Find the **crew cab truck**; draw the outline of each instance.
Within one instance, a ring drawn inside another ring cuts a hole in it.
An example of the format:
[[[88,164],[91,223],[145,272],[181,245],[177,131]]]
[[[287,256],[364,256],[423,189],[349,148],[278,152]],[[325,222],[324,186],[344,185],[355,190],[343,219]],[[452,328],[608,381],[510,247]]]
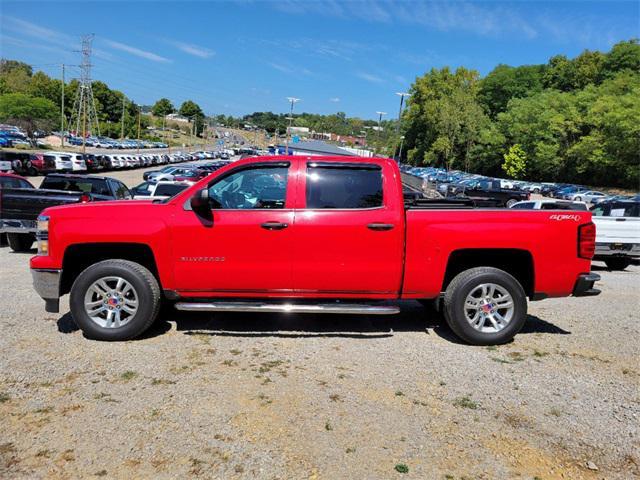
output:
[[[180,311],[300,312],[354,314],[395,314],[400,309],[390,301],[403,299],[436,300],[442,306],[446,320],[456,334],[468,343],[485,345],[509,341],[526,322],[527,299],[599,294],[593,286],[600,276],[589,272],[596,238],[590,212],[534,211],[472,208],[470,200],[414,200],[405,206],[399,169],[393,160],[374,158],[275,156],[245,159],[226,166],[168,200],[91,203],[46,209],[38,220],[38,254],[30,260],[35,289],[45,301],[47,312],[59,312],[59,298],[69,292],[71,314],[87,337],[102,340],[126,340],[140,335],[154,322],[162,300],[173,302]]]

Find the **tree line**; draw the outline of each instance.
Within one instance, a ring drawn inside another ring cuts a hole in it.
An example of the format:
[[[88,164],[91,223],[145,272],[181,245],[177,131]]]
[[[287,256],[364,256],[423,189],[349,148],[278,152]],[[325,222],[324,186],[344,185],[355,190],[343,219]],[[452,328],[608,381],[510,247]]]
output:
[[[637,38],[617,43],[607,53],[586,50],[572,60],[562,55],[553,56],[546,64],[518,66],[499,65],[483,78],[475,71],[464,67],[432,69],[414,81],[399,127],[396,120],[382,120],[383,131],[376,131],[377,121],[348,117],[343,111],[328,115],[293,113],[292,124],[314,131],[365,137],[377,151],[415,165],[432,165],[498,176],[503,175],[540,181],[563,181],[596,185],[638,188],[640,181],[640,45]],[[138,106],[119,91],[110,89],[104,82],[94,81],[92,85],[101,134],[115,138],[121,135],[121,122],[124,104],[124,137],[136,138],[138,111],[151,112],[157,120],[170,113],[178,113],[193,120],[198,135],[206,123],[237,127],[248,125],[275,134],[284,134],[289,123],[288,115],[269,112],[256,112],[240,117],[225,115],[207,117],[196,102],[189,99],[176,108],[168,98],[161,98],[151,106]],[[59,128],[62,83],[40,71],[34,73],[31,66],[15,60],[0,60],[0,121],[20,124],[29,131]],[[65,117],[70,119],[79,81],[73,80],[65,84]],[[153,121],[147,116],[141,116],[142,132]]]
[[[542,181],[562,181],[594,185],[638,188],[640,183],[640,46],[637,39],[616,43],[608,53],[586,50],[572,60],[562,55],[552,57],[547,64],[515,67],[500,64],[482,79],[476,71],[461,67],[454,70],[449,68],[433,69],[415,81],[410,90],[411,96],[401,122],[401,131],[405,138],[403,159],[414,165],[433,165],[498,176],[507,172],[511,177]],[[395,138],[387,153],[397,153],[400,138]]]

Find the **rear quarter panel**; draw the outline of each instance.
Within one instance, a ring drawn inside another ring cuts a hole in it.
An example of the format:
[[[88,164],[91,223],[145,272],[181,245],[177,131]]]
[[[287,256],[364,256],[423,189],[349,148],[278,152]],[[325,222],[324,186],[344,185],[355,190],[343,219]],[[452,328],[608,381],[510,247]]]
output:
[[[440,294],[449,258],[454,251],[462,249],[518,249],[530,252],[533,260],[535,292],[554,297],[570,295],[579,274],[589,272],[591,261],[577,257],[577,244],[578,226],[591,221],[591,212],[525,211],[504,209],[500,210],[433,210],[407,210],[406,256],[403,298],[434,298]]]

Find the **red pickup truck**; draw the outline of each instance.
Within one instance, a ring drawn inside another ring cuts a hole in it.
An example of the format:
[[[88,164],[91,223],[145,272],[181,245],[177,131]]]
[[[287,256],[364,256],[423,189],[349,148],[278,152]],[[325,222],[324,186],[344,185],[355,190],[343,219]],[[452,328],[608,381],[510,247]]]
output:
[[[249,158],[227,165],[167,201],[114,201],[46,209],[38,221],[38,254],[30,260],[35,289],[45,301],[47,311],[59,312],[59,297],[70,292],[70,312],[87,337],[103,340],[124,340],[138,336],[154,322],[162,300],[173,302],[179,311],[298,312],[356,314],[398,314],[396,299],[436,300],[453,331],[467,343],[484,345],[508,342],[526,322],[527,301],[550,297],[598,295],[593,286],[600,276],[589,272],[595,245],[595,228],[589,212],[535,211],[472,208],[468,200],[414,200],[405,204],[400,172],[393,160],[374,158],[278,156]]]

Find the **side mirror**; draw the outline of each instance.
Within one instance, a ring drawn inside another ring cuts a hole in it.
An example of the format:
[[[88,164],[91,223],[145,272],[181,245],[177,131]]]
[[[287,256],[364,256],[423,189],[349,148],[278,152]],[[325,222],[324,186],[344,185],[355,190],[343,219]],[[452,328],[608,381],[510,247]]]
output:
[[[207,188],[200,190],[194,194],[191,198],[190,202],[191,208],[195,211],[200,211],[204,209],[209,209],[210,206],[209,192]]]

